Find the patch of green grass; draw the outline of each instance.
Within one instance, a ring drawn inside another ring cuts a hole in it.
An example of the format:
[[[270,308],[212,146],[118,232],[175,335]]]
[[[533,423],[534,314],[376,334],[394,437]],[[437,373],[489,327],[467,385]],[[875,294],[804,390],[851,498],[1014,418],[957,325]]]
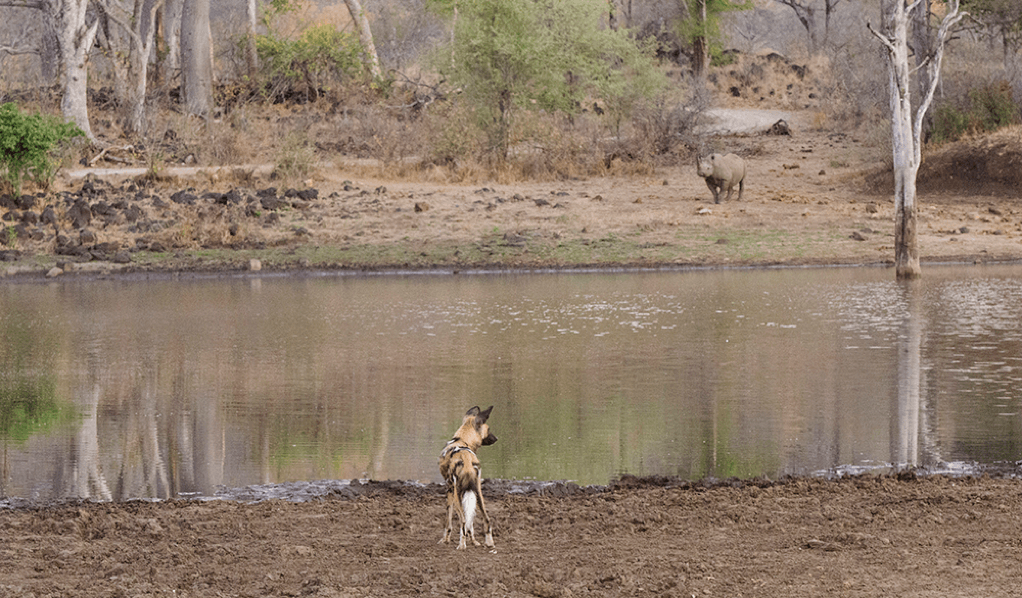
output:
[[[650,242],[632,234],[610,234],[597,238],[566,236],[555,238],[549,236],[523,234],[520,239],[508,239],[502,234],[491,232],[474,241],[459,243],[421,243],[405,238],[390,243],[337,246],[303,245],[262,249],[208,249],[169,253],[138,252],[133,259],[135,265],[166,269],[182,268],[213,269],[221,267],[245,269],[250,259],[258,258],[266,269],[285,269],[299,267],[361,269],[493,267],[498,268],[533,267],[559,267],[725,263],[772,263],[814,258],[825,259],[834,255],[847,236],[842,229],[810,234],[782,229],[737,229],[712,233],[695,228],[678,230],[669,241]]]

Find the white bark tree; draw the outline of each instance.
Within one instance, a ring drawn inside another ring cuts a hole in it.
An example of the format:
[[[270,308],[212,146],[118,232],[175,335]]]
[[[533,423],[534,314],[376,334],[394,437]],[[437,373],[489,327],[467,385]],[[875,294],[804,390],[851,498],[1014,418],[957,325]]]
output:
[[[947,9],[934,41],[932,55],[915,69],[911,68],[908,44],[910,15],[924,0],[915,0],[907,7],[904,0],[881,0],[883,24],[879,33],[867,23],[867,27],[881,42],[887,51],[890,79],[890,96],[892,117],[893,162],[895,181],[895,266],[897,279],[911,279],[921,276],[917,237],[916,178],[921,162],[921,141],[923,122],[938,85],[944,47],[952,28],[967,14],[960,10],[959,0],[947,0]],[[928,71],[929,86],[914,112],[911,100],[911,78],[916,69],[925,67]]]
[[[104,38],[111,52],[117,96],[125,108],[124,122],[126,133],[137,134],[144,132],[146,117],[146,98],[149,62],[154,48],[157,11],[164,0],[93,0],[100,8],[108,21],[116,25],[116,31],[108,30]]]
[[[89,123],[87,97],[87,69],[88,55],[96,36],[99,21],[95,17],[89,18],[87,11],[90,0],[40,0],[36,5],[42,10],[46,18],[53,22],[53,29],[56,34],[59,58],[60,83],[62,91],[61,108],[63,117],[78,126],[91,142],[96,140]]]
[[[359,38],[365,67],[374,82],[382,78],[382,74],[378,56],[373,39],[368,18],[359,0],[344,0],[350,14]]]
[[[204,117],[209,115],[212,107],[213,74],[212,59],[212,47],[210,23],[210,0],[185,0],[183,6],[181,32],[181,41],[182,97],[187,113]]]

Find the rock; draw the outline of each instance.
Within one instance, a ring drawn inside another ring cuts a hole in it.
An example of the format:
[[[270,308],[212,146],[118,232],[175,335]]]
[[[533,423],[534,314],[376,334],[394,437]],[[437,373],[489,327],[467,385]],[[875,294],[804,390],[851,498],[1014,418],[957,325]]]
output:
[[[248,269],[249,271],[256,272],[261,271],[262,267],[260,259],[253,258],[249,260]]]
[[[36,202],[36,198],[30,195],[24,194],[18,198],[16,202],[19,209],[24,210],[29,210],[33,208]]]
[[[54,278],[60,276],[65,272],[60,268],[55,266],[48,270],[45,276],[48,278]]]
[[[132,204],[126,208],[123,212],[124,217],[127,222],[135,222],[145,217],[142,209],[136,204]]]
[[[767,131],[767,134],[772,135],[785,135],[790,136],[791,132],[790,128],[788,124],[784,119],[780,119],[773,124]]]
[[[59,225],[58,224],[58,217],[55,211],[52,207],[46,207],[41,214],[40,221],[44,224],[55,226]]]
[[[259,198],[260,205],[266,210],[276,210],[286,205],[286,201],[274,195],[270,196],[264,196]]]
[[[67,217],[71,220],[73,229],[82,229],[86,227],[91,223],[93,215],[90,206],[83,200],[77,200],[67,212]]]
[[[232,189],[221,197],[223,203],[237,205],[243,201],[243,197],[239,191],[235,189]]]
[[[417,213],[428,211],[430,209],[430,205],[425,202],[416,202],[414,205],[414,211]]]

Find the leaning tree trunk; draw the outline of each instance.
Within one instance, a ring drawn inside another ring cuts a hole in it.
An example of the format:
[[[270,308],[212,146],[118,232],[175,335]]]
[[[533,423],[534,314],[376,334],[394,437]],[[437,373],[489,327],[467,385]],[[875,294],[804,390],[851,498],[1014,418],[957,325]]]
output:
[[[884,45],[888,54],[892,119],[893,162],[895,181],[895,266],[897,279],[911,279],[921,276],[917,234],[916,179],[921,160],[921,137],[923,122],[938,83],[944,47],[952,27],[966,15],[959,10],[959,0],[948,0],[947,11],[934,42],[933,53],[926,62],[929,85],[914,114],[911,99],[911,74],[916,69],[910,68],[908,38],[910,14],[925,0],[917,0],[907,8],[903,0],[882,0],[883,32],[876,32],[867,24],[871,31]]]
[[[210,24],[210,0],[185,0],[182,13],[181,42],[182,92],[186,113],[205,117],[210,113],[212,105],[212,92],[213,82],[211,50],[212,46]]]
[[[373,81],[382,80],[382,74],[378,56],[373,39],[368,18],[359,0],[344,0],[350,14],[359,37],[362,50],[363,61],[368,72]]]

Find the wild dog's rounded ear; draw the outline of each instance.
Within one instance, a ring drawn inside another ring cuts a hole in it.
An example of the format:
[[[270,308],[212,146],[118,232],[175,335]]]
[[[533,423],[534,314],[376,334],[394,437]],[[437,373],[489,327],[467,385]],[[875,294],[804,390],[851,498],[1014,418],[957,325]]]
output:
[[[491,404],[491,407],[484,411],[480,412],[476,415],[477,425],[481,424],[486,422],[491,412],[492,412],[493,407]]]
[[[479,406],[475,406],[471,408],[466,412],[466,416],[475,416],[479,414],[480,410]]]

